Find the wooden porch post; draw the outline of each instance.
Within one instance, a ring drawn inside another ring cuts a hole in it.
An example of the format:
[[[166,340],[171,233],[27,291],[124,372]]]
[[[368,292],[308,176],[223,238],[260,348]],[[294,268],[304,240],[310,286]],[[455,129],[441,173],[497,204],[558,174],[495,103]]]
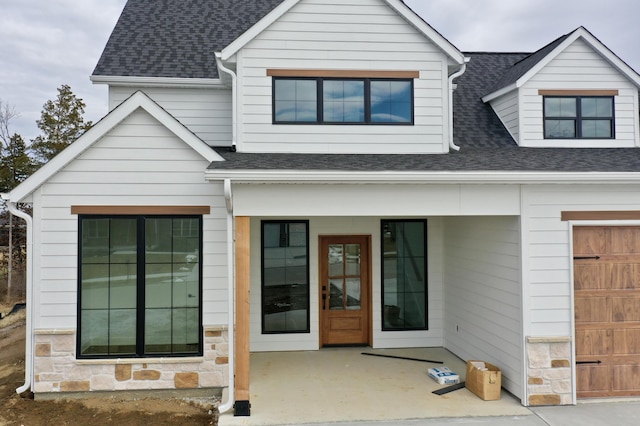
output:
[[[236,312],[235,341],[235,395],[234,416],[250,416],[250,410],[250,294],[250,217],[235,217],[235,262],[236,284],[235,306]]]

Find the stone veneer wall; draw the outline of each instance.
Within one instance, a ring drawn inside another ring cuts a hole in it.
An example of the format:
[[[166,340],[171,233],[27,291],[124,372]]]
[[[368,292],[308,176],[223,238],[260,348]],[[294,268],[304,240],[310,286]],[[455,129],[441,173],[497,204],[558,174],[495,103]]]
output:
[[[530,406],[551,405],[570,405],[574,403],[573,398],[571,368],[572,350],[570,337],[527,337],[526,342],[527,348],[527,378],[528,402]]]
[[[228,335],[226,327],[205,327],[204,348],[204,356],[200,357],[171,358],[119,359],[76,360],[76,330],[35,330],[34,367],[34,377],[33,390],[34,394],[45,393],[94,391],[182,389],[217,388],[228,386]]]

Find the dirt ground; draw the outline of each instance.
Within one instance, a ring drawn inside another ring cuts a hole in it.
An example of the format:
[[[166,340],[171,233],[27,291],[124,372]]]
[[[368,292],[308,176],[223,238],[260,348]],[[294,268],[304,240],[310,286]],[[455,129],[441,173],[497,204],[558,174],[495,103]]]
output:
[[[35,426],[42,425],[116,425],[120,426],[153,424],[157,426],[172,425],[217,425],[215,413],[210,412],[212,407],[206,407],[193,402],[177,399],[157,399],[149,398],[133,400],[124,400],[117,397],[103,398],[89,398],[78,400],[36,401],[29,395],[19,395],[14,391],[24,383],[25,319],[24,311],[0,319],[0,426],[11,425]],[[12,308],[0,304],[0,310],[3,316]]]

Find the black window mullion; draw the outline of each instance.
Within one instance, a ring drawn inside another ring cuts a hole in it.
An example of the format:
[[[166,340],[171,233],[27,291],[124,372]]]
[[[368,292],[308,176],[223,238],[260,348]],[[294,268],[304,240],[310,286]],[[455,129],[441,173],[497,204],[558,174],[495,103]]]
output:
[[[317,101],[317,123],[319,124],[324,123],[324,90],[323,86],[324,81],[321,77],[316,79]]]
[[[365,123],[368,124],[372,123],[371,116],[371,79],[364,79],[364,105]]]
[[[145,354],[145,320],[146,302],[145,300],[146,294],[145,290],[146,276],[146,222],[144,217],[139,217],[136,222],[137,226],[137,239],[136,243],[137,251],[137,290],[136,313],[136,355],[141,356]]]

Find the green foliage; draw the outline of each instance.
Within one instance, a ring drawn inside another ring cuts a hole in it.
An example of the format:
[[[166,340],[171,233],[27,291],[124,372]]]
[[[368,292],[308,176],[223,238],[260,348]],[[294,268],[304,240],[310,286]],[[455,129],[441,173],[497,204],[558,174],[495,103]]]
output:
[[[15,134],[9,138],[6,146],[2,146],[0,161],[0,192],[8,192],[31,175],[36,168],[31,158],[27,153],[26,145],[22,137],[17,134]]]
[[[40,119],[35,122],[43,134],[32,140],[31,149],[37,163],[44,164],[73,142],[92,126],[91,122],[85,122],[83,117],[85,105],[82,99],[76,97],[69,85],[62,85],[58,90],[58,94],[55,100],[49,100],[43,106]]]

